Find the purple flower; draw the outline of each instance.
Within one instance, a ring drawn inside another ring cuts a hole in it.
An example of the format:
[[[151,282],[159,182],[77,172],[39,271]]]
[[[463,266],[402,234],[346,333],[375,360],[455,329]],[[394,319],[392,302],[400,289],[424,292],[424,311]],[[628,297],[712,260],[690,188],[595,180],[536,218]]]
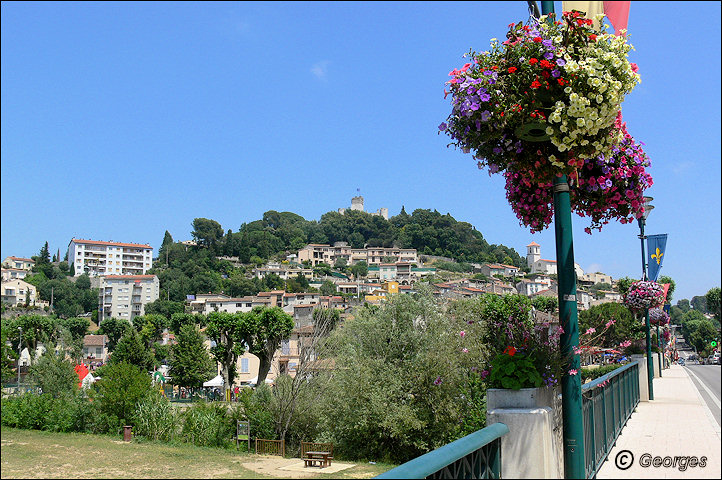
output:
[[[552,40],[548,39],[542,41],[542,45],[544,45],[546,47],[551,47],[553,44]]]
[[[548,52],[544,54],[544,58],[548,60],[550,60],[554,58],[554,54],[550,52]]]
[[[442,380],[440,376],[438,376],[434,382],[433,381],[434,385],[440,385],[442,382]]]
[[[490,119],[491,114],[492,113],[487,110],[486,110],[481,113],[481,120],[484,122],[488,121],[489,117]]]
[[[448,127],[448,125],[444,122],[442,122],[438,127],[440,131],[443,131],[447,129]]]
[[[482,73],[486,76],[489,76],[493,74],[493,71],[491,70],[486,70]]]
[[[553,78],[557,78],[561,75],[560,74],[559,70],[555,69],[551,71],[551,74]]]
[[[488,102],[490,100],[491,96],[487,93],[483,93],[479,95],[480,100],[484,102]]]
[[[503,150],[499,147],[498,146],[493,148],[493,153],[497,154],[501,154]]]
[[[558,58],[556,62],[558,66],[564,66],[566,63],[564,59],[562,58]]]

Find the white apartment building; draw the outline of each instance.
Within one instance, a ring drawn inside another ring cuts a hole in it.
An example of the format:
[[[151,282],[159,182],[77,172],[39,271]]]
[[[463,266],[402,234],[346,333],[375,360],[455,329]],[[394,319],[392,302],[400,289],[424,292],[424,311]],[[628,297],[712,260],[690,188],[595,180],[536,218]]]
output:
[[[549,277],[538,277],[535,279],[523,279],[516,284],[516,288],[519,294],[526,296],[531,296],[536,294],[544,290],[551,288],[552,282]]]
[[[68,256],[69,264],[74,267],[74,276],[79,276],[86,273],[90,276],[121,275],[144,275],[152,267],[153,249],[149,244],[140,244],[85,240],[73,238],[69,245]]]
[[[256,277],[263,278],[267,275],[272,273],[278,275],[282,280],[286,280],[296,278],[299,274],[303,275],[306,279],[311,280],[313,277],[313,270],[304,268],[293,267],[276,263],[270,263],[263,267],[255,268],[252,274]]]
[[[133,318],[145,314],[145,305],[159,299],[159,278],[154,275],[110,275],[101,277],[99,292],[99,319],[114,318],[125,319],[132,322]]]
[[[2,281],[7,281],[17,279],[22,279],[26,277],[29,272],[28,270],[13,268],[2,268],[1,270]]]

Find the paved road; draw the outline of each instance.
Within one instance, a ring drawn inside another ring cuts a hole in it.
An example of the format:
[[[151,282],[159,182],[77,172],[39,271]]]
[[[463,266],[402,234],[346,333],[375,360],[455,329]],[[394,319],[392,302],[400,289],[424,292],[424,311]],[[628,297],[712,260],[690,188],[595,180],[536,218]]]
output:
[[[719,428],[722,424],[721,400],[722,396],[722,384],[721,369],[720,365],[701,365],[696,361],[687,361],[688,357],[694,354],[694,350],[684,342],[683,337],[677,337],[677,343],[679,351],[679,357],[687,360],[685,367],[691,378],[693,383],[708,407],[717,423]]]
[[[722,388],[721,371],[722,367],[718,365],[699,365],[693,364],[685,366],[695,386],[698,390],[712,413],[719,426],[722,426],[721,411],[721,392]]]

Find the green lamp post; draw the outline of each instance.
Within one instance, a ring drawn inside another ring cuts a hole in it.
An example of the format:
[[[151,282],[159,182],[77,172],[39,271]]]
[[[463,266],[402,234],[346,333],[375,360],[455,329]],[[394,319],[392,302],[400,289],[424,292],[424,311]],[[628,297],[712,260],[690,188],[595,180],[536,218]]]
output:
[[[574,267],[573,239],[571,217],[570,191],[566,175],[555,179],[553,188],[555,235],[556,243],[558,285],[558,298],[561,324],[563,332],[560,338],[560,347],[562,358],[570,359],[570,370],[580,371],[580,356],[574,353],[574,348],[579,345],[579,332],[576,296],[576,275]],[[585,478],[584,432],[581,387],[581,379],[579,374],[571,375],[567,373],[561,378],[565,478]],[[542,15],[554,13],[554,1],[542,1]]]
[[[649,309],[645,309],[646,343],[647,369],[648,373],[648,382],[649,400],[654,400],[653,389],[653,381],[654,371],[651,347],[651,328],[649,314]],[[644,229],[646,222],[646,220],[654,206],[651,205],[652,197],[644,197],[644,214],[637,220],[640,228],[640,234],[642,253],[642,262],[643,280],[646,281],[647,277],[646,258],[644,240],[645,240]]]

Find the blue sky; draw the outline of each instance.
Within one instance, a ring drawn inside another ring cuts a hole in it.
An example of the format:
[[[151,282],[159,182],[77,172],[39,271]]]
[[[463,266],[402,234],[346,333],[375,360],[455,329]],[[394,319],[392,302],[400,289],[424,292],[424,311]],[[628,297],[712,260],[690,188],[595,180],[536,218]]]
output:
[[[371,212],[386,206],[391,214],[427,207],[474,225],[490,243],[508,245],[524,256],[531,240],[542,245],[542,258],[555,258],[553,227],[534,235],[522,228],[505,199],[503,177],[479,171],[471,157],[446,146],[448,138],[436,132],[451,110],[442,93],[448,72],[463,65],[466,51],[487,49],[491,37],[504,37],[508,23],[528,20],[526,1],[506,2],[390,2],[76,3],[2,2],[1,28],[1,235],[1,257],[35,255],[47,240],[51,250],[65,252],[71,237],[151,244],[157,250],[167,229],[176,241],[189,239],[194,217],[212,218],[233,231],[269,210],[292,211],[310,220],[349,204],[358,188]],[[639,2],[631,3],[629,26],[632,60],[639,65],[642,82],[624,102],[623,113],[631,135],[645,143],[655,184],[646,193],[656,199],[645,232],[670,234],[662,272],[677,281],[676,300],[702,294],[720,283],[720,2]],[[601,271],[616,277],[641,277],[641,256],[637,225],[610,224],[592,235],[584,234],[585,219],[573,216],[575,259],[587,271]]]

